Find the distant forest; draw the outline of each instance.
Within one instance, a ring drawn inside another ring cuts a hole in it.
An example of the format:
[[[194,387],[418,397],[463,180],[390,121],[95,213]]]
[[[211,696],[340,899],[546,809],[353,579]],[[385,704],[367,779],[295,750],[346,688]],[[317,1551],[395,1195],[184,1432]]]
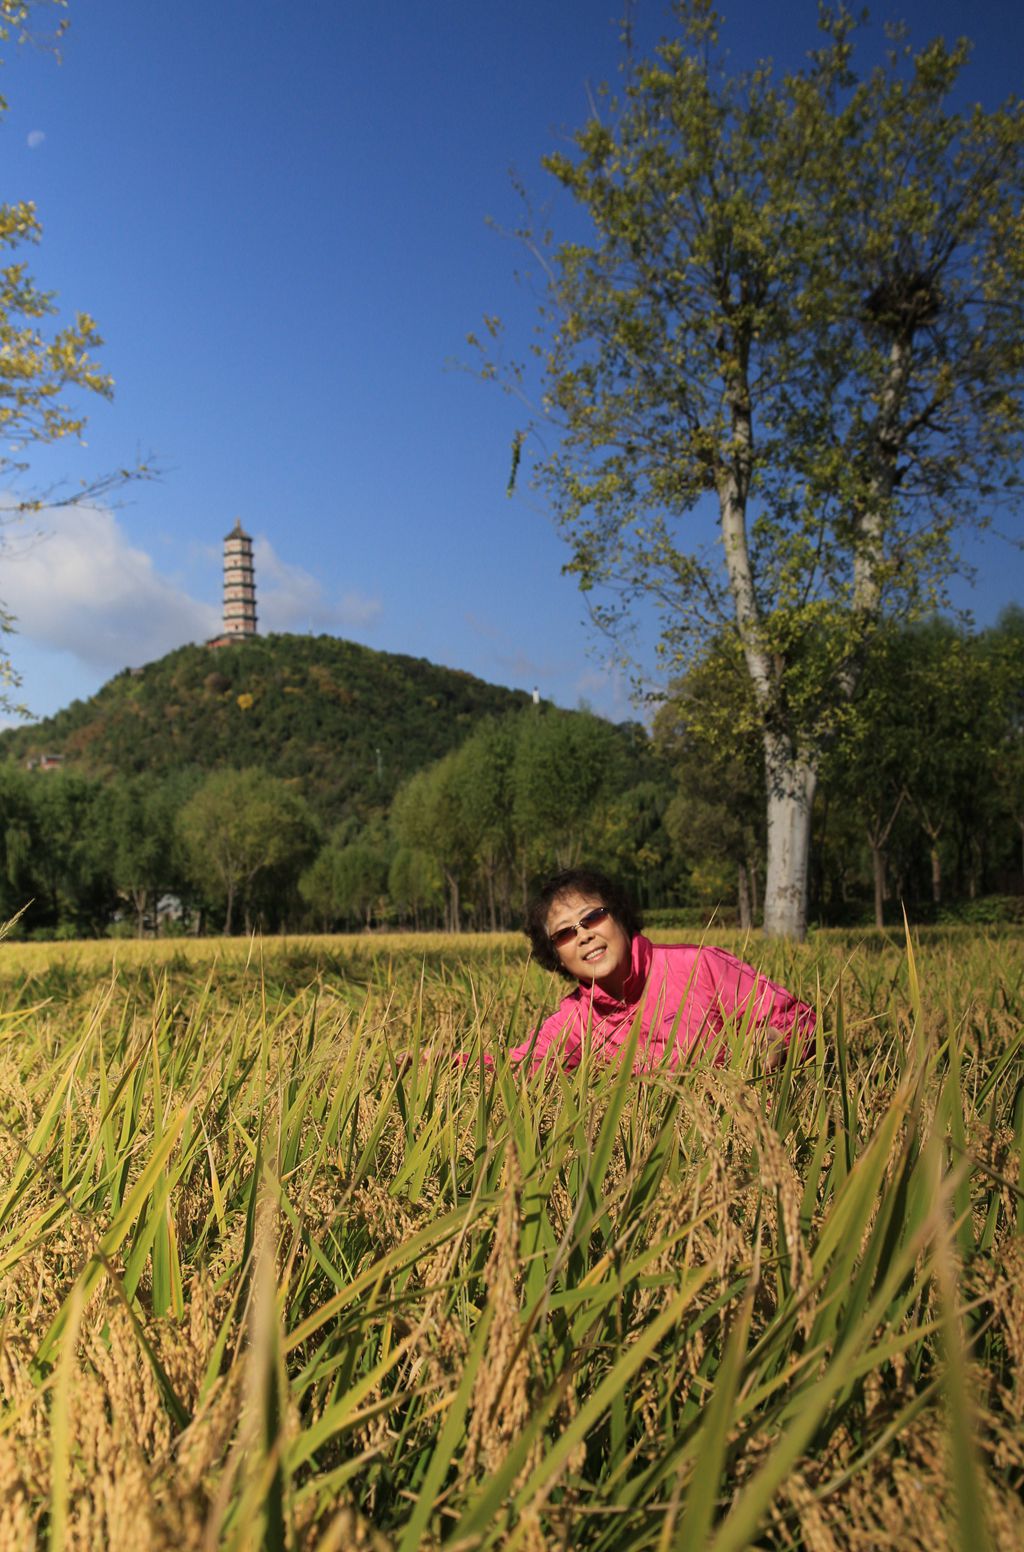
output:
[[[481,719],[526,706],[531,697],[419,659],[377,651],[332,636],[281,635],[255,637],[218,649],[187,645],[142,668],[123,670],[88,701],[76,701],[51,718],[0,734],[0,758],[21,763],[55,753],[79,770],[95,776],[193,776],[226,767],[260,767],[297,787],[321,820],[329,824],[353,816],[369,816],[388,806],[403,779],[460,743]]]
[[[184,648],[145,668],[120,674],[88,702],[76,702],[51,720],[0,734],[0,912],[17,934],[43,938],[113,934],[352,929],[382,926],[486,930],[518,925],[532,879],[585,857],[623,878],[653,920],[758,924],[764,867],[764,780],[756,721],[745,702],[746,679],[726,648],[713,649],[671,687],[646,730],[637,723],[616,726],[586,711],[568,712],[435,665],[324,637],[271,636],[221,649]],[[994,628],[974,633],[941,618],[882,634],[865,672],[860,702],[831,734],[816,806],[810,918],[815,923],[897,922],[903,903],[915,921],[1020,919],[1024,911],[1024,612],[1009,609]]]

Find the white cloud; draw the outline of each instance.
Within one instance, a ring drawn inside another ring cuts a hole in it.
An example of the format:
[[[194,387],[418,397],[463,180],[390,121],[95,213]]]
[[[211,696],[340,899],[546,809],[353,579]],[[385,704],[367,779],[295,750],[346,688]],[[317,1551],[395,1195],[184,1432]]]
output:
[[[191,598],[178,584],[157,572],[149,555],[130,544],[113,513],[99,506],[42,511],[37,517],[38,537],[5,550],[0,596],[15,617],[17,634],[43,648],[68,652],[95,669],[110,670],[149,661],[186,642],[206,640],[220,628],[220,610]]]
[[[188,642],[203,641],[219,633],[222,621],[220,605],[195,600],[177,581],[157,570],[150,555],[130,542],[115,514],[101,506],[45,510],[31,517],[32,530],[10,522],[0,553],[0,602],[13,614],[16,633],[22,642],[51,653],[65,652],[84,666],[103,673],[151,661]],[[254,544],[259,624],[261,631],[364,631],[382,612],[381,600],[352,591],[332,598],[316,576],[279,558],[268,540],[260,538]],[[215,566],[219,584],[220,548],[202,557]],[[0,522],[5,502],[0,496]]]
[[[45,132],[39,129],[34,129],[27,134],[26,143],[29,148],[33,150],[37,149],[43,145],[47,137]]]
[[[253,541],[258,614],[260,630],[268,632],[365,630],[380,614],[383,606],[380,599],[349,591],[335,598],[329,596],[320,580],[304,569],[281,560],[268,539],[260,536]]]

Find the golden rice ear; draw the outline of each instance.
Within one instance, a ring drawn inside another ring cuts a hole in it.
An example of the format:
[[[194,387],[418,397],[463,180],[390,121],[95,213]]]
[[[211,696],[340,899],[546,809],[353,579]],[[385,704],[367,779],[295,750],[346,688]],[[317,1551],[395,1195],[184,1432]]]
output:
[[[34,901],[30,899],[10,918],[5,922],[0,923],[0,940],[8,936]]]
[[[821,984],[815,1061],[768,1075],[742,1058],[718,1067],[709,1052],[678,1070],[586,1061],[575,1072],[476,1062],[525,1027],[551,995],[513,937],[467,942],[438,935],[331,941],[329,964],[287,947],[197,942],[193,960],[167,958],[164,945],[77,944],[73,981],[58,956],[40,972],[42,943],[3,945],[3,974],[27,977],[0,1012],[0,1486],[0,1548],[34,1545],[44,1516],[65,1552],[98,1545],[239,1552],[274,1544],[307,1552],[419,1552],[420,1547],[638,1545],[749,1545],[983,1547],[972,1520],[987,1519],[990,1546],[1024,1545],[1019,1487],[1024,1380],[1024,941],[918,935],[907,950],[826,938],[799,949],[766,946],[762,969],[795,985]],[[427,1047],[475,1053],[463,1069],[422,1058]],[[622,1533],[625,1483],[636,1543]],[[420,1051],[403,1074],[392,1053]]]

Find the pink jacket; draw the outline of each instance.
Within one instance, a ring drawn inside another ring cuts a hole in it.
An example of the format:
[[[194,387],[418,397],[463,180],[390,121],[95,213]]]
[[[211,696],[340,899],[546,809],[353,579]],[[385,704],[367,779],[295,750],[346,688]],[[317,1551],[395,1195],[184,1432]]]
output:
[[[633,937],[631,967],[620,1002],[595,986],[578,985],[531,1037],[507,1053],[513,1062],[529,1061],[532,1072],[551,1061],[569,1069],[579,1065],[588,1031],[594,1053],[609,1060],[626,1044],[638,1008],[642,1008],[635,1068],[646,1071],[664,1061],[677,1066],[695,1046],[713,1046],[726,1020],[743,1017],[751,1007],[754,1026],[775,1032],[786,1044],[796,1030],[805,1046],[816,1025],[813,1009],[723,949],[704,945],[656,945],[639,933]]]

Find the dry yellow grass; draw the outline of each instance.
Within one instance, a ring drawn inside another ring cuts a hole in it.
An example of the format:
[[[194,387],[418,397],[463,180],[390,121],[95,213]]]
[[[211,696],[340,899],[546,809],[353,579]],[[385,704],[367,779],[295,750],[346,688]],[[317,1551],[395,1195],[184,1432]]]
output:
[[[417,1060],[403,1073],[396,1050],[496,1048],[555,992],[548,978],[524,973],[520,940],[372,937],[360,940],[4,946],[0,966],[0,1548],[344,1548],[496,1547],[857,1549],[1009,1546],[1024,1543],[1024,1291],[1024,941],[927,940],[915,949],[818,941],[765,964],[822,1002],[820,1051],[805,1070],[761,1076],[750,1051],[730,1069],[636,1079],[606,1069],[542,1084]]]
[[[490,955],[496,947],[519,953],[524,942],[520,933],[495,934],[465,933],[455,938],[443,933],[371,933],[313,934],[240,937],[180,937],[77,940],[65,942],[32,942],[8,939],[0,944],[0,978],[44,972],[56,965],[83,967],[93,974],[108,968],[160,965],[178,961],[197,966],[250,964],[266,957],[274,959],[287,954],[322,955],[349,953],[358,956],[483,953]]]

